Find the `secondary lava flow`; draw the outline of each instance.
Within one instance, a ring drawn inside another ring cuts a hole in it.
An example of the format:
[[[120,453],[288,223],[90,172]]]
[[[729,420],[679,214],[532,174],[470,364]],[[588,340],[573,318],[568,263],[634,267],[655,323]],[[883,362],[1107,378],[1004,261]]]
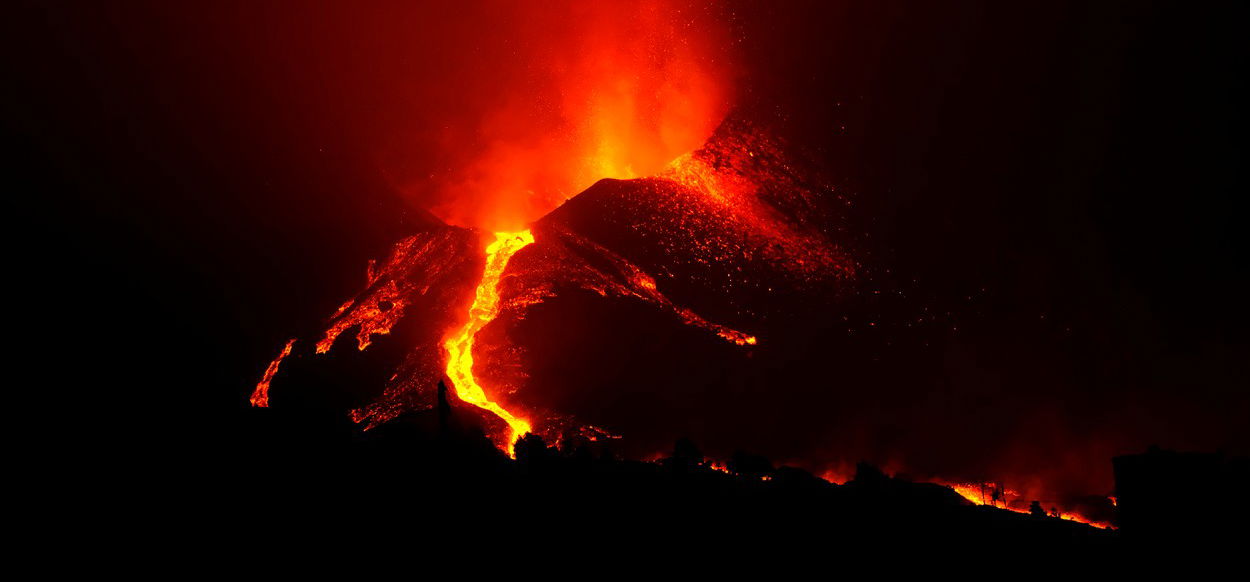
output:
[[[518,438],[531,431],[531,425],[528,421],[513,414],[488,398],[484,390],[474,377],[472,348],[476,334],[498,315],[500,298],[498,288],[501,276],[511,257],[520,249],[534,242],[534,238],[529,230],[495,233],[495,241],[486,248],[486,262],[482,278],[476,290],[474,300],[469,309],[467,322],[447,338],[444,344],[448,354],[446,373],[453,383],[456,394],[464,401],[493,413],[509,424],[510,432],[505,449],[511,454],[512,445]]]
[[[291,354],[292,349],[296,341],[294,338],[287,342],[282,350],[279,354],[268,366],[261,381],[257,385],[249,400],[253,406],[262,408],[268,407],[269,401],[269,387],[274,377],[277,373],[282,360]]]

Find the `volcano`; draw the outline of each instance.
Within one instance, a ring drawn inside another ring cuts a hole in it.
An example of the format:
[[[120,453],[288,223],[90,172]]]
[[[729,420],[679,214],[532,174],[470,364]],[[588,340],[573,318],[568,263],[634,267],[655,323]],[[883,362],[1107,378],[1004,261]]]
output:
[[[250,396],[252,405],[339,410],[366,430],[436,407],[440,381],[452,388],[458,408],[507,455],[527,432],[566,451],[594,446],[635,459],[654,458],[678,437],[691,437],[721,460],[746,448],[843,482],[846,456],[887,459],[898,451],[924,451],[928,411],[916,397],[935,365],[926,341],[945,321],[881,281],[882,269],[865,260],[850,210],[854,202],[815,164],[753,116],[738,111],[721,124],[702,147],[678,157],[653,176],[630,179],[602,179],[521,230],[493,232],[451,225],[429,214],[382,259],[369,262],[364,289],[338,307],[319,329],[285,342]],[[968,501],[1027,512],[1035,499],[1055,499],[1033,474],[991,469],[979,473],[958,467],[946,474],[920,470],[926,480],[949,484]],[[1070,518],[1104,513],[1108,498],[1094,495],[1096,511],[1072,512],[1073,505],[1053,501]],[[1003,487],[1000,474],[1026,486]],[[915,426],[909,435],[894,427]]]
[[[73,489],[38,508],[118,508],[130,522],[140,504],[234,544],[260,530],[255,519],[233,520],[239,535],[221,535],[196,514],[234,505],[263,520],[274,505],[351,519],[365,513],[393,523],[461,523],[491,541],[490,554],[520,565],[536,561],[506,549],[554,506],[585,518],[581,526],[535,537],[549,554],[565,539],[616,527],[595,510],[652,508],[651,532],[697,521],[728,537],[773,538],[779,515],[797,532],[859,514],[897,561],[898,531],[922,528],[974,548],[1000,532],[976,525],[973,539],[954,534],[967,514],[1066,532],[1090,530],[1074,517],[1118,527],[1101,539],[1194,538],[1197,531],[1237,523],[1249,440],[1250,276],[1237,209],[1245,185],[1241,62],[1242,10],[1163,3],[927,3],[646,0],[638,2],[414,2],[270,4],[29,3],[19,8],[4,126],[16,139],[11,190],[24,218],[44,219],[26,278],[43,290],[28,309],[41,351],[59,360],[45,380],[49,417],[26,434],[66,445],[31,455],[70,472],[53,480]],[[434,509],[488,508],[484,519],[431,519]],[[618,554],[641,559],[677,547],[644,535],[645,548]],[[901,515],[909,497],[939,511]],[[143,499],[110,497],[110,483]],[[1030,547],[1011,539],[1010,557]],[[346,521],[337,532],[368,530]]]
[[[290,340],[256,387],[251,403],[266,407],[271,399],[297,401],[304,384],[320,385],[355,403],[350,414],[355,421],[371,428],[407,412],[430,409],[437,381],[448,378],[462,401],[479,407],[485,429],[504,451],[523,433],[532,431],[553,442],[626,436],[627,450],[640,454],[670,440],[674,425],[654,420],[684,414],[665,393],[696,402],[727,398],[714,393],[729,375],[760,376],[759,351],[773,340],[783,344],[788,330],[835,305],[859,268],[838,229],[840,194],[816,180],[815,173],[789,160],[784,144],[740,117],[730,117],[703,147],[680,157],[656,176],[627,180],[602,180],[518,233],[487,233],[428,220],[424,228],[396,244],[384,261],[370,262],[365,289],[334,312],[320,336]],[[359,352],[339,359],[339,351]]]

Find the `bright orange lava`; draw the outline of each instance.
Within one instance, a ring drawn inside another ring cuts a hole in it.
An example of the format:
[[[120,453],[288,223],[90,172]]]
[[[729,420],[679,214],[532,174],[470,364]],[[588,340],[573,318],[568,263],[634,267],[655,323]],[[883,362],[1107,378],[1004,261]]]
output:
[[[505,451],[513,456],[512,446],[517,439],[531,430],[531,425],[527,420],[517,417],[489,399],[474,377],[472,350],[476,333],[497,316],[500,298],[498,288],[500,278],[508,262],[517,251],[535,241],[529,230],[516,232],[503,232],[495,233],[496,240],[486,248],[486,262],[483,276],[476,290],[474,301],[469,309],[468,320],[465,325],[447,338],[444,345],[448,353],[446,373],[453,384],[456,393],[461,400],[492,412],[508,423],[511,430]]]

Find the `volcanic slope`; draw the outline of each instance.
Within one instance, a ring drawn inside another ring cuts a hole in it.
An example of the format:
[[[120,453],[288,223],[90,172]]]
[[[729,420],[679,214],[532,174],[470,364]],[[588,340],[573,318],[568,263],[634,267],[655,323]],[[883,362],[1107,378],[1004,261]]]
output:
[[[498,300],[472,341],[472,372],[489,398],[552,441],[639,433],[636,451],[669,441],[686,418],[699,418],[720,389],[768,375],[754,359],[771,344],[784,347],[788,330],[835,305],[858,268],[850,253],[836,241],[845,234],[839,212],[843,197],[785,159],[785,146],[746,122],[729,120],[701,148],[678,158],[657,176],[628,180],[602,180],[530,226],[533,242],[516,251],[492,281]],[[311,383],[368,427],[410,411],[429,409],[435,383],[445,375],[447,335],[461,327],[482,275],[489,234],[437,223],[397,243],[386,260],[370,264],[365,289],[337,310],[317,337],[300,338],[272,380],[278,399]],[[486,413],[483,420],[498,442],[507,425]],[[357,349],[333,348],[350,342]]]

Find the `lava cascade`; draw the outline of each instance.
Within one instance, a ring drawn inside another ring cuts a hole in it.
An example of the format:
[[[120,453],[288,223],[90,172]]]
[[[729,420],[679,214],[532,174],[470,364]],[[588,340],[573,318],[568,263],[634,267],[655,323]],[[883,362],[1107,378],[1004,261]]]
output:
[[[457,395],[461,400],[493,413],[509,424],[510,432],[503,447],[508,452],[517,438],[531,431],[531,424],[526,420],[518,417],[489,399],[474,375],[473,345],[477,332],[498,315],[500,299],[498,288],[500,279],[511,257],[522,248],[534,242],[533,234],[526,230],[518,232],[505,232],[495,233],[495,239],[486,249],[486,262],[481,281],[476,289],[473,303],[468,311],[468,320],[464,326],[451,335],[444,344],[448,353],[446,373],[453,383]]]

